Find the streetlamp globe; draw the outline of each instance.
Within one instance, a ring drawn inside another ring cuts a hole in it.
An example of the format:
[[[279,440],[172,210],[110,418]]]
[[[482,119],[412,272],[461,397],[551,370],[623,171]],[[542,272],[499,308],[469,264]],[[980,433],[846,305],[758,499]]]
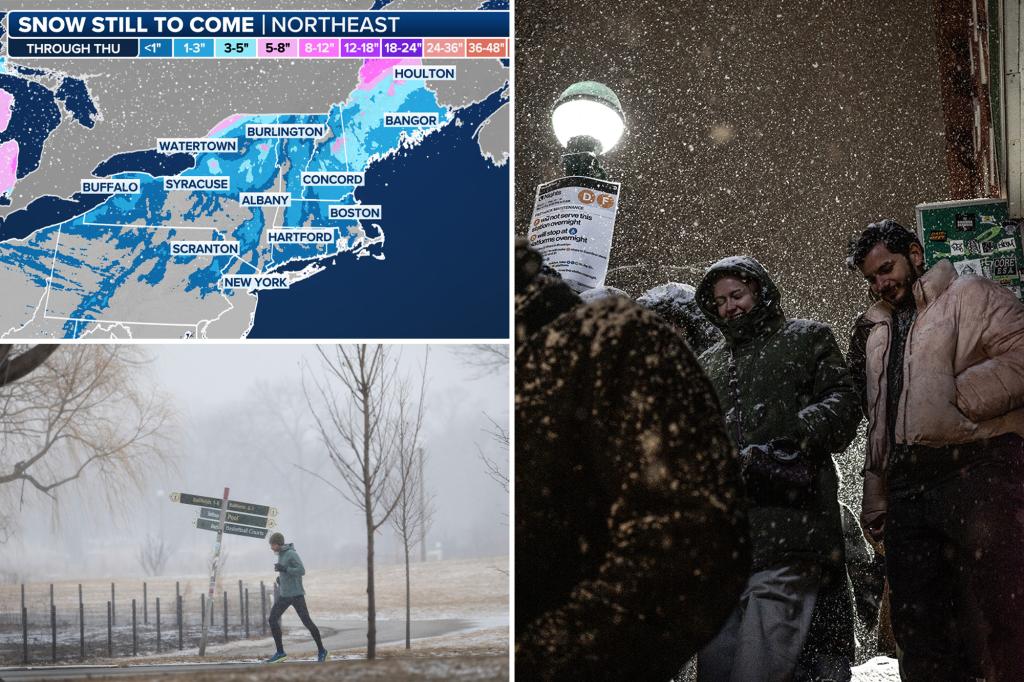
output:
[[[563,156],[566,172],[571,175],[585,175],[604,178],[604,173],[597,162],[597,156],[608,152],[618,143],[625,129],[624,115],[618,98],[612,90],[603,84],[592,81],[583,81],[571,85],[557,98],[552,111],[552,124],[557,140],[567,151]]]

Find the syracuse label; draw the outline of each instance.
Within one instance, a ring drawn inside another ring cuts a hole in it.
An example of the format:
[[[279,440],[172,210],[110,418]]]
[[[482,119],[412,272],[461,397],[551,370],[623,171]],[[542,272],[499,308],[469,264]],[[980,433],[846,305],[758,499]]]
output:
[[[425,66],[394,66],[394,80],[456,80],[456,74],[457,70],[455,65],[441,65]]]
[[[323,137],[328,127],[323,124],[246,124],[245,129],[245,136],[249,138],[316,138]]]
[[[224,153],[237,152],[237,138],[162,138],[157,140],[158,151],[162,153],[204,153],[219,152]]]
[[[264,274],[263,273],[250,275],[230,275],[222,276],[220,283],[221,289],[243,289],[250,290],[273,289],[286,289],[290,287],[287,279],[284,275]]]
[[[163,182],[165,191],[193,191],[202,190],[225,191],[230,189],[230,176],[174,176],[172,177],[164,177]]]
[[[240,247],[238,241],[195,241],[174,240],[167,242],[170,244],[171,256],[218,255],[240,255]]]
[[[332,205],[328,207],[328,219],[381,219],[382,211],[380,205]]]
[[[362,186],[364,183],[364,173],[326,172],[303,172],[301,175],[301,184],[305,186]]]
[[[335,240],[335,230],[329,229],[272,228],[266,231],[268,244],[319,244],[324,243],[333,244]]]
[[[85,194],[140,194],[140,181],[136,179],[108,180],[86,179],[81,179],[81,186],[80,193]]]
[[[384,114],[383,123],[383,127],[428,127],[438,125],[439,117],[438,113],[428,112],[419,113],[405,112],[393,112]]]
[[[248,193],[244,192],[240,194],[240,204],[243,206],[260,207],[267,206],[272,207],[291,206],[291,193],[280,192]]]

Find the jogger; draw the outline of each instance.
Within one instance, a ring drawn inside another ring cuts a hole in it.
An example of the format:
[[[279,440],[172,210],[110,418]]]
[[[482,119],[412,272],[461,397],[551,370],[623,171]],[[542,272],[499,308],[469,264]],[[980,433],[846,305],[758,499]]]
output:
[[[287,656],[284,651],[280,623],[281,616],[287,608],[294,607],[301,621],[311,634],[318,648],[318,661],[325,661],[328,653],[323,646],[319,630],[310,617],[304,596],[302,580],[305,570],[302,562],[292,544],[284,544],[284,535],[276,531],[269,538],[271,549],[278,554],[278,561],[273,567],[279,574],[275,591],[275,601],[269,617],[269,622],[276,646],[276,652],[265,662],[274,663],[285,660]]]

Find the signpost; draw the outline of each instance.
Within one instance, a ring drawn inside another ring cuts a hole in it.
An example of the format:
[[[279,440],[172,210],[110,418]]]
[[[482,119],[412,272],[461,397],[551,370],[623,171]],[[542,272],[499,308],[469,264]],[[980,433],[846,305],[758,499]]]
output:
[[[238,501],[229,499],[229,490],[226,486],[221,499],[186,493],[170,493],[170,501],[201,507],[194,523],[195,528],[216,532],[217,536],[212,560],[208,595],[209,613],[203,616],[199,655],[204,657],[206,647],[209,625],[212,621],[215,605],[214,598],[217,574],[224,533],[264,539],[269,529],[276,526],[277,508]]]

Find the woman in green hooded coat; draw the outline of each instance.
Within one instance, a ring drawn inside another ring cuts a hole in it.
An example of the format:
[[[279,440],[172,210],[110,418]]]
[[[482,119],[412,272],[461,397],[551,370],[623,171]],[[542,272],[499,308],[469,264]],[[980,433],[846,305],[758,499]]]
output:
[[[838,474],[831,454],[844,451],[854,437],[861,415],[857,394],[831,329],[819,322],[785,318],[779,292],[766,271],[753,257],[726,257],[709,268],[697,291],[698,306],[725,337],[699,357],[719,397],[728,431],[739,451],[748,495],[753,559],[752,574],[739,604],[720,633],[699,655],[698,677],[701,682],[723,680],[849,680],[853,654],[853,603],[846,571],[842,520],[838,498]]]

